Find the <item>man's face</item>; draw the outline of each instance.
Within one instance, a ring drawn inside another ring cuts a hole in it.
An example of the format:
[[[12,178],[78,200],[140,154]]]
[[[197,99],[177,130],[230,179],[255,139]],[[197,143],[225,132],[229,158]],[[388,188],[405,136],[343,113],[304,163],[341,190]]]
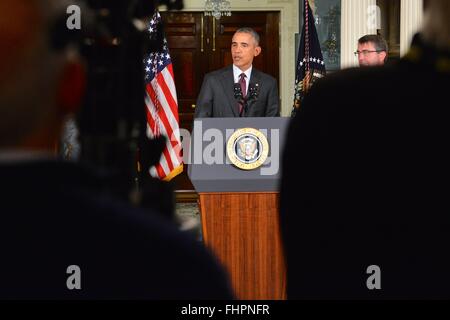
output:
[[[255,40],[250,33],[242,33],[238,32],[240,33],[235,33],[232,39],[231,50],[234,65],[243,71],[246,71],[252,64],[253,58],[260,54],[261,48],[257,45]]]
[[[358,52],[360,52],[358,56],[358,59],[360,67],[375,66],[384,65],[384,63],[386,56],[386,52],[376,52],[376,48],[372,42],[366,42],[368,43],[358,44]]]

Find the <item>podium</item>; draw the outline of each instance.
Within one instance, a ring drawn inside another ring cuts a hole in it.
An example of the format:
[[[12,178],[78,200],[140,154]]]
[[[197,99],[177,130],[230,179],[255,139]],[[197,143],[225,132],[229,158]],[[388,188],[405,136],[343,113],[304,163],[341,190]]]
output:
[[[227,269],[235,295],[238,299],[249,300],[275,300],[286,299],[286,271],[279,227],[279,198],[278,189],[283,139],[286,134],[289,118],[206,118],[195,120],[191,137],[188,174],[198,194],[204,243]],[[268,141],[268,157],[260,167],[252,169],[241,169],[231,162],[229,153],[233,149],[245,154],[251,155],[265,150],[256,150],[267,148],[264,144],[246,143],[252,148],[247,152],[240,141],[228,142],[242,128],[256,128]]]

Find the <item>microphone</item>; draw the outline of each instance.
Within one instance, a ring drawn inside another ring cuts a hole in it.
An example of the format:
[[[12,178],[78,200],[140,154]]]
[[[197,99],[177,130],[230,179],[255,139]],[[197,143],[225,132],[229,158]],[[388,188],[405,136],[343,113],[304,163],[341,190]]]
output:
[[[252,83],[249,84],[248,94],[248,98],[246,98],[250,101],[251,100],[257,100],[259,93],[259,84],[257,83],[254,84]]]
[[[238,83],[234,83],[234,96],[235,98],[238,102],[243,104],[244,100],[244,99],[240,84]]]

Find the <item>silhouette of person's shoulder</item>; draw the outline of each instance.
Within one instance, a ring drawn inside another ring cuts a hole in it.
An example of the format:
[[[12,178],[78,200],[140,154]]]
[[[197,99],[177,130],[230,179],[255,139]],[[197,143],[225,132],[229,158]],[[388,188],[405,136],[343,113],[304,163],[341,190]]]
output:
[[[0,165],[5,200],[2,206],[1,232],[3,257],[0,294],[1,298],[29,298],[50,299],[69,298],[178,299],[229,299],[231,295],[226,275],[204,247],[188,234],[183,233],[152,210],[139,210],[113,198],[103,189],[102,177],[76,165],[44,161],[18,165]],[[81,269],[81,289],[68,290],[66,281],[70,277],[66,269],[73,264]]]
[[[383,67],[344,70],[317,81],[308,93],[290,127],[283,158],[280,208],[288,262],[288,297],[293,298],[330,298],[334,299],[355,298],[383,299],[396,298],[448,298],[450,279],[448,271],[450,260],[444,253],[449,240],[448,228],[450,221],[444,210],[448,205],[441,188],[449,159],[442,146],[447,142],[447,111],[441,105],[446,99],[450,77],[448,73],[438,70],[438,53],[419,44],[421,54],[409,55],[397,62]],[[369,290],[366,284],[368,268],[375,265],[381,268],[382,290]]]

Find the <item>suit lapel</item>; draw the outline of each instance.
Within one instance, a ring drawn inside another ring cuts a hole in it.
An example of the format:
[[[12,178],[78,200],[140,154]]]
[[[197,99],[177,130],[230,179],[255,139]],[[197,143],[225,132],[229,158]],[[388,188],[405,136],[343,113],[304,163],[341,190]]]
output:
[[[228,69],[227,67],[221,75],[220,80],[224,90],[225,94],[227,97],[229,106],[231,109],[235,117],[238,117],[239,115],[238,103],[234,97],[234,79],[232,66],[228,67]]]

